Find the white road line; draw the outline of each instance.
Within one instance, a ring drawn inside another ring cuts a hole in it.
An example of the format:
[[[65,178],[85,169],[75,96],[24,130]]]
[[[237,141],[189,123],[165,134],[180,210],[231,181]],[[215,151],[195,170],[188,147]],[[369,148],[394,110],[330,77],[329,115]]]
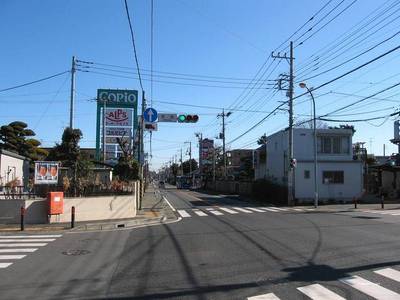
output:
[[[55,238],[63,236],[61,235],[23,235],[25,236],[19,235],[2,235],[1,237],[0,235],[0,239],[15,238],[19,238],[23,239],[28,238]]]
[[[0,253],[16,253],[33,252],[35,251],[39,248],[19,248],[21,249],[16,248],[13,248],[9,249],[0,249]]]
[[[232,207],[233,209],[243,212],[247,213],[251,213],[253,212],[239,207]]]
[[[299,211],[304,211],[304,209],[297,208],[293,208],[290,210]]]
[[[395,281],[400,282],[400,271],[390,268],[384,268],[386,269],[377,270],[373,272],[376,273],[382,276],[386,277]]]
[[[344,300],[346,299],[342,297],[333,292],[319,284],[313,284],[306,286],[297,288],[298,290],[310,298],[316,300],[322,300],[320,299],[327,300]]]
[[[0,263],[0,268],[6,268],[14,263]]]
[[[177,210],[177,211],[180,215],[180,216],[184,218],[187,217],[192,217],[184,210]]]
[[[246,207],[245,209],[251,210],[257,212],[266,212],[264,211],[263,210],[251,207]]]
[[[230,214],[237,214],[239,213],[228,208],[222,207],[218,207],[218,209],[222,210]]]
[[[167,199],[164,195],[163,198],[165,202],[166,200],[166,202],[175,213],[176,211],[176,210]]]
[[[1,243],[0,248],[9,247],[38,247],[47,245],[47,243],[11,243],[7,244],[2,244]]]
[[[257,295],[259,296],[248,297],[247,300],[280,300],[280,298],[279,298],[273,293],[267,293],[269,294]]]
[[[27,256],[25,255],[0,255],[0,260],[6,260],[21,259]]]
[[[202,211],[198,209],[193,209],[193,211],[196,215],[201,216],[209,216],[207,214]]]
[[[56,240],[54,239],[22,239],[24,240],[18,239],[0,239],[0,245],[1,247],[1,243],[18,242],[51,242]]]
[[[346,278],[340,279],[340,281],[376,299],[381,300],[400,300],[400,294],[396,293],[377,284],[373,283],[358,276],[354,276]]]

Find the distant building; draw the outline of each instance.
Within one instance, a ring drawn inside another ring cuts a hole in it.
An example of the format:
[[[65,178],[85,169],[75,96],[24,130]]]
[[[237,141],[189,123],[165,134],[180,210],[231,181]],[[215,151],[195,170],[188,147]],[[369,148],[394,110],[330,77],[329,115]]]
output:
[[[352,144],[353,129],[349,128],[332,128],[328,129],[317,129],[317,137],[318,169],[317,180],[320,200],[327,200],[331,199],[340,200],[350,200],[354,197],[360,197],[363,191],[363,166],[361,161],[353,157]],[[313,148],[314,142],[312,129],[300,128],[293,129],[293,145],[294,157],[297,161],[297,165],[295,169],[294,182],[295,198],[301,201],[311,201],[314,197],[314,157]],[[286,185],[287,181],[288,159],[288,130],[283,130],[267,137],[267,168],[266,173],[268,178],[282,185]],[[262,178],[261,174],[258,173],[258,178]]]
[[[227,172],[228,176],[234,176],[236,180],[241,176],[242,172],[246,172],[246,177],[253,179],[252,174],[247,174],[253,172],[248,172],[253,169],[254,154],[254,150],[250,149],[235,149],[233,150],[227,151]]]

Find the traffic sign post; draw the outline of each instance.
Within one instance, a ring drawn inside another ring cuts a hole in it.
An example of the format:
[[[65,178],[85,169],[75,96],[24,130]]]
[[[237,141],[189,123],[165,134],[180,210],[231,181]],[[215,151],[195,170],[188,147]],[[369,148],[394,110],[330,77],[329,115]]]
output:
[[[156,122],[157,118],[158,118],[158,114],[156,110],[152,108],[148,108],[144,111],[143,115],[144,121],[148,123],[152,123]]]

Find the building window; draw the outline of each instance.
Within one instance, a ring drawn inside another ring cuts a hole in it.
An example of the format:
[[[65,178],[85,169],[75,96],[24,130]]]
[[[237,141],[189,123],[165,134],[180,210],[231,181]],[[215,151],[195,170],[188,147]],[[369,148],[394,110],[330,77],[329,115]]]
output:
[[[344,171],[323,171],[323,175],[322,182],[324,184],[343,184],[344,182]]]
[[[308,170],[304,170],[304,177],[305,179],[309,179],[310,177],[310,171]]]
[[[349,154],[350,149],[349,144],[350,144],[349,140],[349,136],[318,136],[317,139],[317,145],[318,153],[327,154]]]

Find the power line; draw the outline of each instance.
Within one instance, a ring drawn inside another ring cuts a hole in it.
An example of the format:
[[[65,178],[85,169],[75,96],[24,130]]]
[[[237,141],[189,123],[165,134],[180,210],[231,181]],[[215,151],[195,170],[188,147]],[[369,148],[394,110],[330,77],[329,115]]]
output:
[[[346,123],[347,122],[351,123],[356,122],[363,122],[375,120],[387,118],[400,114],[400,112],[395,112],[393,113],[388,115],[376,117],[362,119],[348,120],[341,120],[325,118],[319,117],[318,119],[323,121],[336,122]]]
[[[69,72],[71,72],[68,70],[66,71],[65,71],[49,76],[33,81],[18,85],[6,88],[0,90],[0,92],[2,92],[19,88],[30,85],[47,80],[60,76]]]
[[[320,27],[317,31],[314,32],[309,36],[299,43],[296,47],[300,45],[302,45],[308,40],[324,28],[328,25],[334,20],[337,18],[347,10],[359,0],[353,0],[352,2],[341,11],[335,16],[326,23]],[[339,3],[340,5],[343,1]]]
[[[134,52],[134,54],[137,70],[138,77],[142,91],[144,90],[141,77],[139,64],[137,54],[134,36],[134,34],[131,22],[127,0],[124,0],[125,8],[129,25],[131,37],[132,44]]]
[[[317,90],[334,82],[344,77],[349,75],[362,68],[397,50],[400,49],[400,45],[396,47],[370,60],[365,63],[354,68],[349,71],[345,72],[345,73],[334,78],[320,85],[313,89],[313,91]],[[252,130],[261,124],[269,117],[277,112],[280,108],[288,103],[288,101],[284,101],[273,110],[266,116],[258,122],[243,133],[226,144],[230,144],[239,139]],[[308,94],[308,92],[299,95],[295,97],[293,97],[293,100],[301,97]],[[375,97],[375,93],[374,95],[371,95],[371,97]],[[309,121],[309,120],[306,121],[302,123],[310,122]],[[400,86],[400,83],[396,84]],[[333,113],[337,111],[332,112]]]
[[[355,105],[382,93],[392,89],[400,85],[400,82],[397,83],[388,87],[373,94],[369,96],[363,98],[347,105],[337,109],[329,113],[325,114],[322,116],[320,117],[324,117],[333,114],[337,112],[345,109]]]
[[[178,82],[159,80],[152,80],[155,82],[169,84],[187,86],[203,87],[214,88],[235,89],[242,89],[243,87],[236,86],[216,85],[201,84],[189,83]],[[126,76],[120,75],[101,72],[90,71],[88,70],[77,69],[77,71],[96,74],[114,77],[132,79],[139,79],[136,77]],[[265,87],[261,87],[257,89],[264,90],[273,89],[271,88]],[[149,81],[150,80],[144,79],[141,80],[145,81]]]
[[[153,73],[176,75],[187,77],[200,78],[206,78],[223,79],[230,80],[245,81],[249,81],[252,79],[248,78],[227,77],[211,75],[182,73],[174,72],[170,72],[155,70],[153,70]],[[111,64],[109,64],[93,62],[78,60],[79,63],[82,63],[90,65],[97,65],[115,68],[130,70],[138,70],[135,68],[129,67]],[[149,73],[152,71],[149,69],[141,68],[142,75],[147,75],[142,73]],[[156,75],[154,76],[158,76],[160,75]]]

